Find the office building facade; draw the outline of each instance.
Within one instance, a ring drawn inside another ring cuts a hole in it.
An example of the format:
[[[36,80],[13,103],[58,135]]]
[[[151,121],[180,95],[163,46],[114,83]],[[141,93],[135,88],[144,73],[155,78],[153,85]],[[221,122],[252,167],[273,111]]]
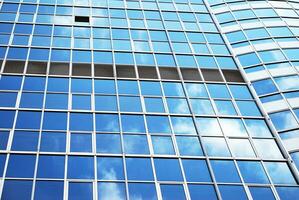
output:
[[[118,200],[163,199],[180,200],[221,199],[225,200],[240,199],[297,199],[299,195],[298,159],[298,97],[298,30],[297,26],[299,3],[292,1],[154,0],[3,0],[0,9],[0,191],[1,199],[73,199]]]

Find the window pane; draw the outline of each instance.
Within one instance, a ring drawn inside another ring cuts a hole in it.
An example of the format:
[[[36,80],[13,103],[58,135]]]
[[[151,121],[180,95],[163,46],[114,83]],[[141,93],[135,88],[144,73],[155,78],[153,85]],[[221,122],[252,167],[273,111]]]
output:
[[[194,200],[199,199],[216,200],[218,199],[216,195],[214,187],[211,185],[201,185],[189,184],[188,187],[191,199]]]
[[[117,111],[117,105],[116,96],[97,96],[99,95],[95,96],[95,109],[98,111]]]
[[[39,129],[40,126],[41,112],[37,112],[23,111],[19,111],[18,114],[17,122],[16,126],[17,128],[26,129]]]
[[[47,200],[58,199],[62,199],[63,197],[64,189],[64,185],[63,181],[37,181],[36,183],[35,190],[35,194],[34,199],[37,200]]]
[[[40,178],[64,178],[65,159],[65,157],[63,156],[54,156],[44,155],[40,155],[38,161],[38,168],[37,177]]]
[[[80,130],[85,131],[89,131],[93,130],[93,118],[92,114],[78,113],[71,113],[70,116],[70,130],[78,131]]]
[[[266,184],[270,182],[269,181],[262,166],[260,162],[250,161],[238,161],[238,165],[244,180],[247,183],[262,183]],[[255,173],[252,173],[253,172]]]
[[[17,199],[30,200],[31,198],[32,185],[32,181],[22,180],[5,180],[2,193],[2,198],[0,199]]]
[[[123,162],[122,158],[114,157],[98,157],[97,160],[97,169],[98,179],[103,180],[122,180],[124,179],[124,175]]]
[[[183,159],[182,161],[184,170],[185,171],[185,175],[188,182],[211,182],[210,174],[208,169],[207,166],[206,161],[202,160]]]
[[[38,141],[39,134],[38,132],[16,131],[14,133],[13,141],[11,149],[15,151],[37,151]]]
[[[171,117],[172,127],[173,125],[173,130],[175,134],[190,134],[195,135],[197,134],[196,131],[193,120],[191,117]]]
[[[123,139],[124,141],[124,149],[125,153],[130,154],[149,154],[149,152],[147,138],[145,135],[124,135]]]
[[[233,161],[217,160],[212,160],[211,162],[212,168],[214,172],[215,177],[217,182],[222,182],[237,183],[241,182],[238,174],[237,169]]]
[[[118,200],[125,200],[126,198],[125,184],[123,183],[104,182],[99,182],[101,183],[98,183],[98,199],[105,200],[117,199]]]
[[[147,124],[149,132],[150,133],[171,133],[169,122],[167,117],[161,116],[146,116]]]
[[[0,131],[0,150],[6,150],[7,146],[7,144],[9,136],[9,132],[7,131]]]
[[[35,160],[36,156],[32,155],[25,155],[11,154],[9,158],[8,168],[6,174],[7,177],[11,177],[28,178],[33,178],[34,174],[35,164]]]
[[[112,114],[96,114],[96,129],[97,131],[110,132],[118,132],[119,130],[119,124],[118,115]]]
[[[92,200],[93,198],[93,187],[92,183],[85,183],[75,182],[71,182],[70,184],[69,182],[69,186],[68,199],[71,200],[79,200],[83,199],[88,200]]]
[[[186,199],[184,191],[183,185],[163,185],[165,184],[161,185],[160,186],[163,200],[169,200],[178,199],[182,200]]]
[[[201,135],[222,135],[222,132],[219,124],[216,118],[196,118],[197,129]]]
[[[181,171],[178,160],[176,159],[162,159],[156,158],[154,160],[156,171],[156,173],[158,181],[182,181],[183,179],[181,172]]]
[[[145,133],[145,129],[143,116],[141,115],[121,115],[122,129],[123,132],[134,132]]]
[[[151,161],[149,158],[126,158],[126,165],[127,175],[129,180],[154,180],[152,168]]]
[[[69,156],[68,159],[68,173],[67,177],[71,179],[93,179],[94,177],[94,161],[93,157],[83,156]]]
[[[116,134],[98,134],[96,135],[97,151],[99,153],[120,153],[122,152],[121,147],[120,135]]]
[[[159,136],[152,136],[152,142],[155,155],[156,154],[164,154],[173,155],[175,154],[171,137]]]
[[[274,184],[296,184],[296,183],[290,170],[286,163],[276,162],[265,162],[265,166],[269,174],[271,179]]]
[[[233,186],[221,185],[220,187],[219,185],[220,192],[223,200],[246,200],[248,199],[245,192],[244,188],[241,186]]]
[[[41,151],[48,152],[64,152],[66,148],[66,134],[61,132],[42,132],[40,148]]]
[[[157,197],[155,185],[150,183],[129,183],[129,196],[131,200],[145,199],[156,200],[157,200]]]
[[[265,200],[263,199],[271,200],[275,200],[275,198],[271,190],[271,188],[261,187],[249,187],[251,195],[254,198],[252,199],[261,200]]]
[[[72,152],[92,152],[92,136],[91,134],[83,133],[71,133],[70,150]]]
[[[222,138],[212,138],[204,137],[203,139],[202,137],[202,142],[203,146],[206,150],[208,155],[210,156],[229,157],[231,156],[226,143],[224,139]]]
[[[202,156],[203,154],[201,147],[201,146],[197,137],[192,137],[176,136],[176,139],[178,147],[180,154],[180,155],[195,156]]]

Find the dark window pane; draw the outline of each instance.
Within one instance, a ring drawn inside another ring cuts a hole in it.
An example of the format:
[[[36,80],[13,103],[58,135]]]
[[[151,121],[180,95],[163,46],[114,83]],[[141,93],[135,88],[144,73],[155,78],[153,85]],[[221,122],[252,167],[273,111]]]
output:
[[[0,131],[0,150],[6,150],[7,146],[8,139],[9,135],[9,132],[7,131]]]

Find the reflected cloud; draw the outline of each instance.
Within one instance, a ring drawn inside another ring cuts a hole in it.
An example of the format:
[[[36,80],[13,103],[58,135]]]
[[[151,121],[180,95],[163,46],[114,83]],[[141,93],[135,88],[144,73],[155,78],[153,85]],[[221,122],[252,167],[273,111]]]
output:
[[[223,129],[224,133],[228,136],[243,136],[247,135],[245,128],[241,120],[239,119],[222,119],[224,118],[220,119],[220,123]]]

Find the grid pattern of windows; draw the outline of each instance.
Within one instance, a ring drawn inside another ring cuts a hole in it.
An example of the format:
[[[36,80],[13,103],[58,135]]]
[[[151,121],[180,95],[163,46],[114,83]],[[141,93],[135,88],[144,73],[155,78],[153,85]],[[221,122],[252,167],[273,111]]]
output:
[[[298,12],[299,6],[298,2],[292,1],[287,3],[282,1],[248,2],[226,2],[222,1],[214,2],[210,1],[210,4],[214,4],[211,8],[217,13],[216,17],[222,29],[225,30],[227,38],[238,58],[262,103],[269,115],[276,129],[279,133],[285,145],[295,160],[299,146],[298,145],[298,139],[299,117],[298,113],[299,101],[298,97],[299,92],[298,43],[298,27],[295,25],[299,20]],[[256,6],[259,6],[257,10]]]
[[[230,51],[203,1],[197,0],[123,1],[53,0],[5,0],[0,6],[0,67],[0,175],[1,199],[93,199],[97,200],[124,199],[190,200],[205,199],[264,199],[284,199],[296,197],[299,191],[296,175],[279,140],[273,133],[247,84],[243,78]],[[90,18],[85,22],[75,22],[75,16]],[[276,82],[284,82],[285,80],[277,78]]]

